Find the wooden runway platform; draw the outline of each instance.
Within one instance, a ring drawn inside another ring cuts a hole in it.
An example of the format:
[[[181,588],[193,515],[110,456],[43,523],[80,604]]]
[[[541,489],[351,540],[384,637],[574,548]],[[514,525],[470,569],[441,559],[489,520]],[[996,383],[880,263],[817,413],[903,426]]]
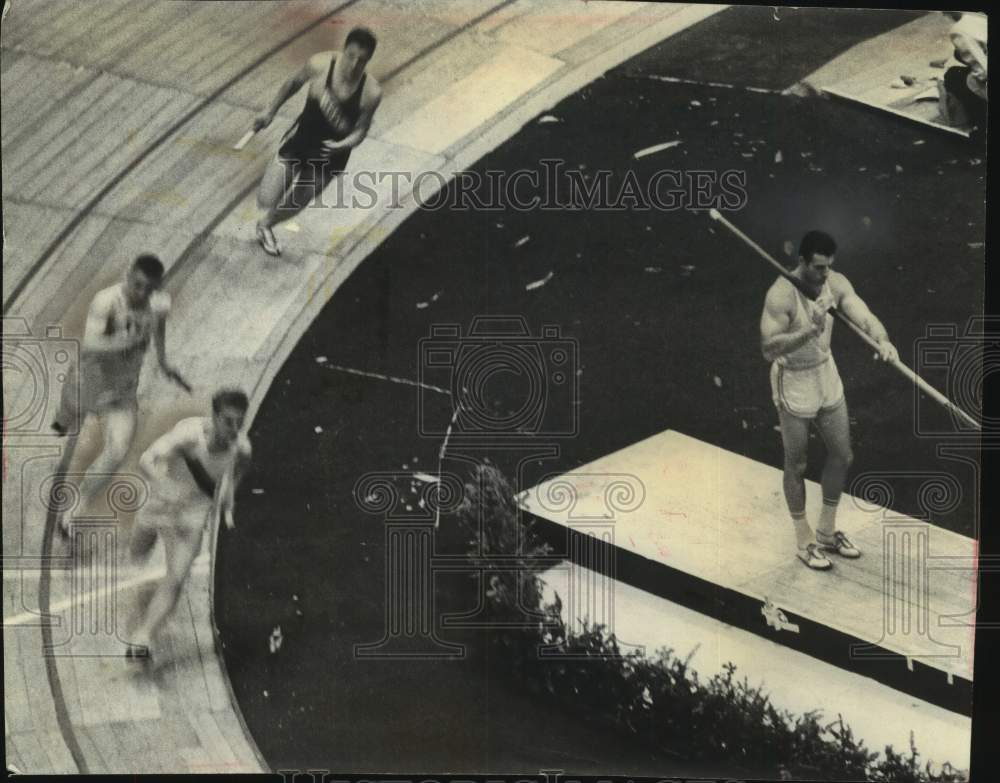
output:
[[[954,712],[972,715],[973,631],[976,604],[975,541],[845,494],[838,512],[838,525],[864,553],[859,560],[847,560],[833,556],[834,568],[826,572],[811,571],[795,557],[795,539],[782,494],[781,471],[673,431],[666,431],[568,473],[548,480],[518,496],[523,508],[540,521],[542,531],[561,555],[595,571],[784,644],[826,662],[863,675]],[[808,481],[808,512],[815,526],[821,497],[818,485]]]

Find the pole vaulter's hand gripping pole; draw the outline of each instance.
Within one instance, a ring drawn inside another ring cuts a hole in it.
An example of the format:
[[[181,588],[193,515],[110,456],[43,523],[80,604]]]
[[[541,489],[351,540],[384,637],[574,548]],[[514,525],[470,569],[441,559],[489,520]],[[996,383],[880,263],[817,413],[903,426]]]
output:
[[[708,211],[710,217],[723,225],[750,247],[762,258],[766,261],[783,277],[791,283],[809,299],[814,301],[815,297],[805,287],[802,282],[788,272],[783,266],[714,208]],[[888,362],[890,364],[928,395],[951,412],[965,421],[977,430],[981,430],[981,424],[952,402],[897,358]],[[848,317],[832,305],[827,312],[854,332],[873,349],[880,351],[878,343]]]

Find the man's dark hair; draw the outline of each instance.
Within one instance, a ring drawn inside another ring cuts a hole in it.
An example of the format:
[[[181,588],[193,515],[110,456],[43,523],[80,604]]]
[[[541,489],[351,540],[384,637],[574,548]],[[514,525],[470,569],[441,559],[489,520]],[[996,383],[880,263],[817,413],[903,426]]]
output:
[[[156,255],[148,254],[142,254],[137,257],[133,263],[133,268],[139,270],[150,279],[153,283],[157,285],[161,283],[164,273],[164,268],[162,263]]]
[[[824,232],[816,230],[810,230],[803,238],[800,244],[799,253],[800,256],[806,264],[811,263],[813,255],[820,254],[828,257],[832,255],[836,252],[837,246],[835,240],[828,234]]]
[[[376,37],[372,31],[365,27],[354,27],[348,34],[345,43],[345,47],[353,43],[357,44],[368,51],[370,56],[374,53],[377,45],[377,41]]]
[[[245,414],[249,406],[249,401],[247,396],[242,390],[236,389],[223,389],[218,391],[213,395],[212,402],[212,406],[213,412],[217,413],[221,408],[226,407],[236,408]]]

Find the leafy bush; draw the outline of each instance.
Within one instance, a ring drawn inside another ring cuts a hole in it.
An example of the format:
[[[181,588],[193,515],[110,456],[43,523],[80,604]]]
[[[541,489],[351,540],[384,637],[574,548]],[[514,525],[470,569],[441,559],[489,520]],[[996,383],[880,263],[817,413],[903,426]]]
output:
[[[704,681],[689,665],[692,654],[682,660],[669,649],[660,649],[653,658],[634,651],[622,652],[614,635],[599,625],[584,623],[579,632],[571,632],[562,619],[560,599],[544,605],[542,583],[538,576],[552,550],[539,538],[530,521],[521,521],[511,486],[499,469],[487,461],[477,466],[465,486],[465,498],[459,516],[469,546],[468,557],[485,576],[492,633],[488,636],[506,670],[534,690],[594,719],[638,737],[661,752],[690,759],[725,760],[750,769],[772,768],[780,779],[800,777],[866,780],[899,783],[958,783],[968,776],[945,763],[939,770],[920,763],[912,735],[908,754],[900,754],[888,745],[882,755],[868,750],[839,715],[835,721],[825,722],[819,709],[798,716],[771,703],[768,695],[737,676],[736,666],[728,662],[721,672]]]

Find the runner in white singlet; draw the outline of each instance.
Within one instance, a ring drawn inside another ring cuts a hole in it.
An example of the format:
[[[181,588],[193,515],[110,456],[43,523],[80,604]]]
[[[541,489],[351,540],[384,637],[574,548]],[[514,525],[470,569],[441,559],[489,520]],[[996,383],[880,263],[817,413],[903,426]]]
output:
[[[88,414],[97,415],[102,423],[104,442],[103,449],[90,465],[80,483],[80,502],[75,508],[61,515],[58,530],[69,533],[74,511],[80,513],[119,469],[131,445],[135,430],[137,405],[136,392],[145,355],[151,342],[155,345],[159,367],[168,378],[190,392],[190,387],[177,370],[166,359],[165,336],[166,323],[170,308],[170,296],[159,290],[163,275],[163,264],[153,255],[141,255],[131,265],[123,282],[102,290],[93,299],[88,311],[79,365],[72,368],[62,389],[61,404],[51,428],[61,436],[70,433],[78,434]]]
[[[233,514],[235,488],[250,464],[251,450],[249,439],[242,431],[248,405],[246,394],[235,390],[221,390],[212,399],[212,416],[183,419],[169,432],[153,443],[140,460],[140,469],[150,484],[149,497],[137,518],[130,545],[132,562],[138,566],[147,558],[158,537],[164,541],[167,573],[154,592],[145,611],[133,625],[127,657],[148,657],[152,637],[174,608],[194,560],[200,551],[205,528],[223,521],[229,529],[234,527]]]
[[[779,414],[784,452],[784,492],[796,534],[799,558],[810,568],[825,570],[833,565],[823,552],[833,552],[845,558],[859,558],[860,552],[836,526],[836,512],[852,458],[849,421],[842,382],[830,349],[833,321],[828,309],[835,307],[879,343],[879,357],[887,362],[899,358],[884,328],[843,275],[831,270],[836,249],[834,239],[821,231],[809,231],[801,242],[798,265],[791,273],[811,299],[788,280],[779,277],[768,291],[760,324],[762,353],[771,363],[772,398]],[[815,536],[806,518],[805,476],[809,429],[814,420],[828,451],[821,479],[823,505]]]

